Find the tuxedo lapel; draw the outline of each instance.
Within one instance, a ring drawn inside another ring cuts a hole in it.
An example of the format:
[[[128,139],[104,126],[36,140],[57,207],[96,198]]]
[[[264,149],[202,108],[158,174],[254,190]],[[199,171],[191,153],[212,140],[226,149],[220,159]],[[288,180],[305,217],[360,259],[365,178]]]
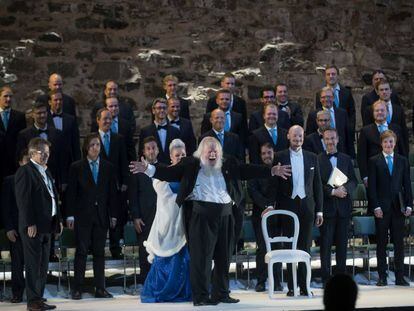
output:
[[[30,161],[30,166],[31,166],[35,176],[37,177],[40,183],[44,189],[45,191],[49,193],[48,191],[49,191],[45,182],[41,174],[38,170],[36,166]],[[53,181],[53,179],[50,180]],[[51,178],[50,176],[49,178]]]
[[[152,136],[156,138],[157,144],[160,150],[163,151],[161,141],[159,135],[158,136],[158,131],[155,124],[153,123],[151,126],[151,131],[153,132]],[[167,131],[167,136],[168,134],[168,129]]]
[[[94,181],[91,169],[89,163],[87,159],[85,159],[83,165],[84,178],[88,181],[88,184],[92,186],[96,186],[95,182]],[[102,159],[101,158],[99,162],[98,177],[98,181],[99,183],[100,176],[100,172]]]
[[[309,159],[306,153],[302,150],[303,155],[304,167],[304,175],[305,189],[309,176],[309,169],[310,171]]]

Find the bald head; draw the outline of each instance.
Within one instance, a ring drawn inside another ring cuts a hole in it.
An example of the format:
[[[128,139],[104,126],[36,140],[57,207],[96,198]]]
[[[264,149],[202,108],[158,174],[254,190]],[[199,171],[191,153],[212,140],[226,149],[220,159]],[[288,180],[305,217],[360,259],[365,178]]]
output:
[[[215,109],[211,112],[210,121],[212,125],[212,128],[218,132],[219,132],[223,131],[225,122],[225,114],[223,110],[216,108],[218,109]]]
[[[49,79],[48,86],[51,91],[59,90],[60,92],[62,89],[63,83],[62,78],[59,74],[55,73],[54,73],[50,75]]]
[[[287,136],[290,143],[290,147],[291,149],[296,151],[300,149],[302,147],[304,138],[304,130],[301,126],[297,125],[295,125],[290,128]]]

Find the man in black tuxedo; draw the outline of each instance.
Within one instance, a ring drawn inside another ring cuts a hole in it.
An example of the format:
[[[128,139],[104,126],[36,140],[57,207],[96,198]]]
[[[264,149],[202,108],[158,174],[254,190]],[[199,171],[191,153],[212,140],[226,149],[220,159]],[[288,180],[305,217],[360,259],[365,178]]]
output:
[[[115,227],[117,219],[117,193],[115,169],[113,165],[108,161],[100,157],[100,153],[101,145],[99,133],[93,133],[86,136],[83,146],[84,158],[73,163],[70,168],[69,179],[66,200],[67,227],[75,231],[76,247],[76,251],[74,263],[75,283],[71,295],[73,300],[78,300],[82,298],[82,288],[84,281],[87,254],[90,248],[92,249],[93,259],[93,265],[95,284],[95,297],[100,298],[112,298],[112,296],[105,288],[105,245],[107,233],[109,227]]]
[[[176,200],[177,205],[187,208],[191,205],[192,211],[189,223],[188,242],[190,254],[190,277],[193,295],[193,302],[195,306],[210,305],[215,305],[219,303],[236,303],[240,300],[229,297],[229,282],[228,273],[230,256],[234,247],[233,238],[232,200],[229,189],[234,184],[230,181],[234,179],[266,178],[276,174],[284,176],[288,173],[288,168],[284,166],[267,167],[258,165],[240,164],[236,159],[229,157],[223,161],[221,143],[213,137],[205,137],[201,142],[194,156],[183,158],[177,165],[166,167],[156,167],[144,161],[133,163],[132,173],[144,172],[148,176],[167,181],[180,181],[181,185]],[[213,272],[211,272],[212,259],[215,263]],[[211,275],[211,294],[210,298],[210,279]]]
[[[328,65],[325,70],[325,76],[326,86],[333,90],[334,102],[334,106],[337,108],[341,108],[345,110],[347,114],[348,118],[351,140],[353,145],[355,135],[356,117],[355,102],[350,88],[344,87],[339,84],[339,69],[334,65]],[[315,109],[320,109],[322,106],[321,98],[321,94],[319,91],[316,95],[315,104]]]
[[[113,259],[122,259],[121,249],[119,242],[122,237],[123,231],[123,226],[126,221],[126,205],[125,200],[127,188],[128,174],[128,163],[124,139],[121,135],[111,132],[112,116],[109,110],[105,108],[103,108],[97,111],[97,117],[96,121],[98,125],[98,131],[101,142],[100,157],[105,160],[109,161],[115,168],[115,172],[117,181],[117,195],[119,200],[117,210],[118,219],[115,228],[110,228],[109,232],[110,244],[110,249]]]
[[[29,143],[32,138],[39,137],[49,141],[51,144],[51,152],[48,161],[48,166],[59,190],[65,187],[67,183],[68,171],[70,163],[68,159],[69,151],[68,144],[65,144],[62,132],[54,127],[48,126],[47,122],[48,116],[48,103],[37,101],[32,106],[32,115],[34,122],[32,126],[20,131],[17,138],[16,157],[22,153],[27,148]]]
[[[167,101],[167,107],[168,105],[167,114],[168,121],[170,125],[176,127],[180,132],[180,139],[184,142],[186,147],[186,152],[191,155],[196,149],[196,140],[192,124],[190,120],[180,116],[181,106],[179,98],[175,97],[169,97]]]
[[[408,160],[394,151],[396,144],[397,137],[395,133],[387,129],[380,135],[382,151],[369,159],[368,178],[369,182],[368,193],[369,209],[375,216],[377,247],[377,255],[379,279],[376,286],[387,286],[387,279],[386,248],[388,241],[388,230],[390,233],[394,246],[395,285],[409,286],[409,284],[404,278],[404,255],[405,217],[411,216],[413,198],[411,190],[410,171]]]
[[[303,149],[314,153],[317,155],[326,150],[326,147],[323,140],[323,132],[325,129],[330,127],[331,121],[331,116],[329,110],[321,110],[316,113],[316,122],[318,127],[317,131],[310,134],[306,136],[303,145]]]
[[[266,290],[265,283],[268,276],[267,270],[267,266],[265,262],[266,247],[261,226],[262,215],[263,211],[270,207],[273,208],[276,201],[276,194],[275,190],[276,186],[276,179],[272,177],[270,178],[249,180],[247,184],[247,190],[253,202],[252,222],[256,238],[257,247],[256,256],[256,265],[257,283],[255,288],[256,292],[263,292]],[[260,155],[262,163],[270,167],[274,164],[274,153],[273,146],[269,143],[265,143],[260,147],[261,153]],[[269,237],[280,236],[281,230],[281,224],[278,217],[275,216],[269,219],[268,223]],[[284,286],[281,286],[281,265],[279,262],[276,269],[274,269],[274,287],[275,291],[282,291]]]
[[[11,270],[12,296],[10,300],[11,303],[21,303],[23,299],[22,297],[25,287],[25,282],[23,273],[24,271],[24,260],[22,242],[18,228],[18,209],[16,204],[15,191],[15,182],[14,175],[11,175],[4,178],[1,190],[1,206],[3,222],[7,237],[10,242]],[[22,166],[28,163],[29,159],[27,154],[27,150],[19,157],[19,165]]]
[[[163,78],[163,88],[166,92],[165,97],[168,101],[169,98],[173,97],[178,99],[180,104],[179,115],[179,117],[184,118],[191,121],[189,106],[192,105],[190,101],[178,96],[177,94],[178,82],[179,82],[177,77],[173,75],[168,75]],[[187,148],[187,143],[186,146]]]
[[[372,122],[372,105],[380,98],[375,86],[379,81],[383,80],[387,81],[384,71],[380,70],[375,70],[372,75],[372,87],[373,87],[372,91],[364,95],[363,95],[361,103],[361,114],[363,126],[365,126]],[[401,106],[401,102],[396,92],[391,92],[391,102],[395,105]]]
[[[223,89],[228,90],[231,94],[229,106],[229,110],[237,113],[241,114],[242,120],[242,126],[247,130],[247,106],[245,100],[235,94],[236,88],[236,81],[235,76],[231,73],[226,73],[221,79],[220,84],[220,88]],[[216,96],[210,97],[207,103],[206,108],[206,114],[217,108],[218,108],[218,104],[216,100],[217,94]]]
[[[300,126],[296,125],[291,127],[288,133],[288,137],[290,144],[290,148],[276,153],[275,158],[275,163],[291,166],[291,176],[284,178],[277,178],[277,187],[275,191],[277,194],[277,208],[289,210],[297,214],[300,224],[299,234],[297,248],[305,251],[309,253],[312,242],[312,230],[314,223],[318,226],[321,226],[323,222],[323,193],[317,156],[309,151],[302,150],[304,131]],[[299,263],[298,274],[298,283],[301,295],[308,295],[306,284],[306,267],[304,263]],[[293,221],[291,218],[283,217],[282,222],[282,227],[283,235],[293,236]],[[292,266],[288,263],[288,296],[293,296]]]
[[[50,152],[50,142],[42,138],[37,137],[30,140],[28,147],[28,152],[30,157],[30,161],[18,169],[15,176],[15,196],[18,209],[18,219],[19,233],[22,240],[24,256],[26,276],[26,284],[27,306],[27,310],[48,310],[53,309],[56,307],[45,303],[43,297],[47,276],[51,238],[51,233],[60,233],[62,228],[61,216],[58,201],[58,192],[54,184],[54,180],[47,167],[47,163]]]
[[[62,94],[62,110],[63,112],[72,116],[76,119],[76,103],[74,99],[70,96],[66,94],[63,93],[63,81],[62,76],[56,73],[54,73],[50,75],[48,83],[49,92],[52,91],[61,92]],[[49,100],[49,96],[48,91],[45,95],[40,95],[37,99],[37,101],[48,102]]]
[[[264,124],[259,128],[253,131],[252,135],[249,138],[249,154],[250,162],[258,164],[261,163],[260,152],[260,147],[266,142],[270,143],[273,147],[275,152],[283,150],[288,148],[287,131],[284,129],[277,126],[278,115],[279,111],[277,106],[273,104],[268,104],[264,109],[263,114]]]
[[[276,100],[275,93],[274,89],[270,86],[266,86],[261,90],[260,95],[260,103],[261,105],[259,109],[255,111],[250,115],[249,122],[249,135],[255,130],[263,126],[264,121],[263,117],[263,113],[264,107],[269,104],[276,104]],[[292,124],[289,115],[286,111],[279,109],[277,124],[277,126],[282,128],[288,130]]]
[[[17,141],[18,133],[22,130],[26,128],[26,121],[24,113],[23,113],[11,108],[13,101],[13,93],[11,87],[5,86],[0,89],[0,113],[1,117],[0,128],[0,147],[2,151],[0,165],[0,182],[3,177],[11,175],[15,173],[17,169],[16,152]]]
[[[279,111],[284,111],[288,114],[290,121],[291,125],[297,125],[304,126],[304,122],[303,113],[301,107],[298,103],[294,102],[288,100],[288,89],[286,84],[282,83],[278,83],[275,88],[276,90],[276,98]]]
[[[382,149],[381,145],[380,136],[381,133],[389,129],[393,131],[398,137],[402,137],[401,128],[397,125],[392,123],[388,124],[386,120],[387,114],[386,104],[383,101],[379,100],[373,104],[373,115],[375,123],[365,126],[361,129],[359,137],[357,159],[360,175],[366,187],[368,187],[368,163],[370,158],[380,153]],[[398,139],[396,150],[400,155],[407,156],[409,155],[405,150],[403,143]]]
[[[145,138],[151,136],[156,138],[159,152],[158,157],[158,162],[166,164],[170,164],[169,148],[170,142],[176,138],[180,138],[180,130],[173,126],[168,124],[167,113],[167,101],[163,98],[158,98],[153,101],[152,106],[152,112],[154,120],[151,124],[141,129],[139,137],[140,137],[139,150],[139,156],[140,158],[143,154],[144,147],[143,142]]]
[[[342,141],[344,147],[343,151],[347,154],[354,158],[355,158],[355,150],[353,142],[352,133],[352,129],[350,128],[350,124],[349,119],[345,110],[341,108],[337,108],[334,104],[334,94],[333,90],[329,87],[324,87],[320,93],[320,98],[322,105],[322,107],[309,113],[306,124],[306,134],[308,135],[317,131],[318,126],[316,120],[317,116],[317,112],[321,110],[325,110],[329,111],[331,116],[330,120],[330,126],[336,129],[339,136],[340,141]]]
[[[240,142],[245,146],[247,137],[247,129],[244,125],[243,117],[241,114],[234,111],[230,109],[231,96],[232,96],[231,92],[225,89],[220,89],[216,94],[216,101],[218,108],[225,112],[225,122],[224,131],[229,132],[235,133],[239,138]],[[210,120],[211,112],[205,114],[201,124],[201,135],[210,130],[211,128],[211,124]]]
[[[91,116],[90,114],[91,122],[92,127],[96,121],[96,115],[98,110],[105,107],[105,99],[109,97],[117,97],[119,101],[119,117],[125,119],[130,125],[132,129],[132,135],[134,135],[136,130],[136,122],[134,112],[131,104],[120,98],[118,85],[114,80],[110,80],[106,82],[102,101],[95,104],[91,111]],[[93,128],[91,127],[93,133]]]
[[[403,144],[407,154],[409,150],[409,134],[408,129],[406,124],[405,111],[401,105],[393,103],[391,98],[392,92],[389,82],[385,80],[379,80],[375,85],[375,89],[378,95],[380,100],[386,103],[387,113],[387,117],[386,119],[388,124],[392,123],[396,124],[400,127],[402,136],[398,138]],[[374,123],[372,111],[372,105],[364,111],[370,116],[366,116],[367,125]]]
[[[150,264],[148,261],[148,253],[143,243],[147,240],[155,215],[156,211],[157,195],[153,187],[152,179],[143,173],[139,173],[131,176],[128,189],[130,212],[137,235],[139,256],[140,276],[140,281],[143,285],[150,268]],[[159,151],[156,139],[150,136],[144,139],[143,146],[144,146],[143,155],[148,163],[156,165]]]
[[[347,155],[338,151],[337,147],[339,139],[338,135],[335,129],[331,128],[326,128],[323,132],[323,138],[326,148],[326,152],[319,153],[318,158],[320,166],[320,172],[323,189],[324,222],[320,228],[321,236],[320,240],[321,256],[321,270],[322,280],[325,285],[330,276],[331,260],[331,251],[332,245],[336,245],[336,273],[345,273],[349,227],[352,213],[352,194],[356,187],[357,183],[351,158]],[[328,181],[335,167],[348,177],[348,181],[341,185],[329,185]]]
[[[64,142],[69,147],[70,151],[68,158],[69,165],[73,162],[78,160],[81,158],[80,147],[80,140],[79,133],[78,124],[75,118],[71,115],[67,113],[63,112],[62,107],[63,100],[61,90],[54,90],[49,92],[49,100],[50,112],[48,115],[48,126],[53,127],[58,130],[62,131]]]

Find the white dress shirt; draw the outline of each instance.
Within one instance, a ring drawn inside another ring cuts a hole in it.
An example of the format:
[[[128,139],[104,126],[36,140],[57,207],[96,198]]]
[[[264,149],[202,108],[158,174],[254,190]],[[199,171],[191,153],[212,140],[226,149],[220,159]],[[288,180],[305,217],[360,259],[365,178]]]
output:
[[[34,164],[37,170],[38,170],[42,177],[43,181],[45,184],[52,199],[52,217],[56,215],[57,211],[57,209],[54,191],[53,190],[53,186],[52,182],[46,173],[47,167],[45,168],[37,163],[31,159],[30,161]]]
[[[166,146],[167,130],[165,129],[157,129],[157,131],[161,144],[163,152],[164,151]],[[167,122],[165,122],[162,124],[160,124],[155,121],[154,122],[154,123],[156,126],[161,125],[159,126],[163,126],[167,125]]]
[[[48,135],[46,133],[42,133],[38,136],[46,140],[48,140]],[[47,123],[43,129],[39,128],[35,123],[34,126],[37,130],[47,130],[48,126],[47,128]]]
[[[55,114],[57,115],[53,116],[53,121],[55,128],[62,131],[63,129],[63,119],[61,114]]]
[[[289,149],[290,153],[291,166],[292,172],[292,178],[293,186],[291,199],[295,199],[297,195],[301,199],[306,197],[305,189],[304,166],[304,162],[302,149],[301,148],[297,151],[293,151],[292,149]]]

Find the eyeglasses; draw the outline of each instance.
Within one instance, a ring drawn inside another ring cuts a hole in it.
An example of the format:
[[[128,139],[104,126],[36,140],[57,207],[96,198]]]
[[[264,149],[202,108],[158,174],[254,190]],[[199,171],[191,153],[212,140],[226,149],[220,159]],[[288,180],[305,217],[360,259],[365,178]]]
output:
[[[49,150],[48,152],[44,151],[42,151],[38,150],[37,152],[36,150],[36,153],[41,155],[45,155],[49,156],[50,154]]]
[[[329,119],[319,119],[316,121],[321,122],[328,122],[331,120]]]
[[[161,107],[154,107],[155,110],[165,110],[168,108],[164,106]]]

